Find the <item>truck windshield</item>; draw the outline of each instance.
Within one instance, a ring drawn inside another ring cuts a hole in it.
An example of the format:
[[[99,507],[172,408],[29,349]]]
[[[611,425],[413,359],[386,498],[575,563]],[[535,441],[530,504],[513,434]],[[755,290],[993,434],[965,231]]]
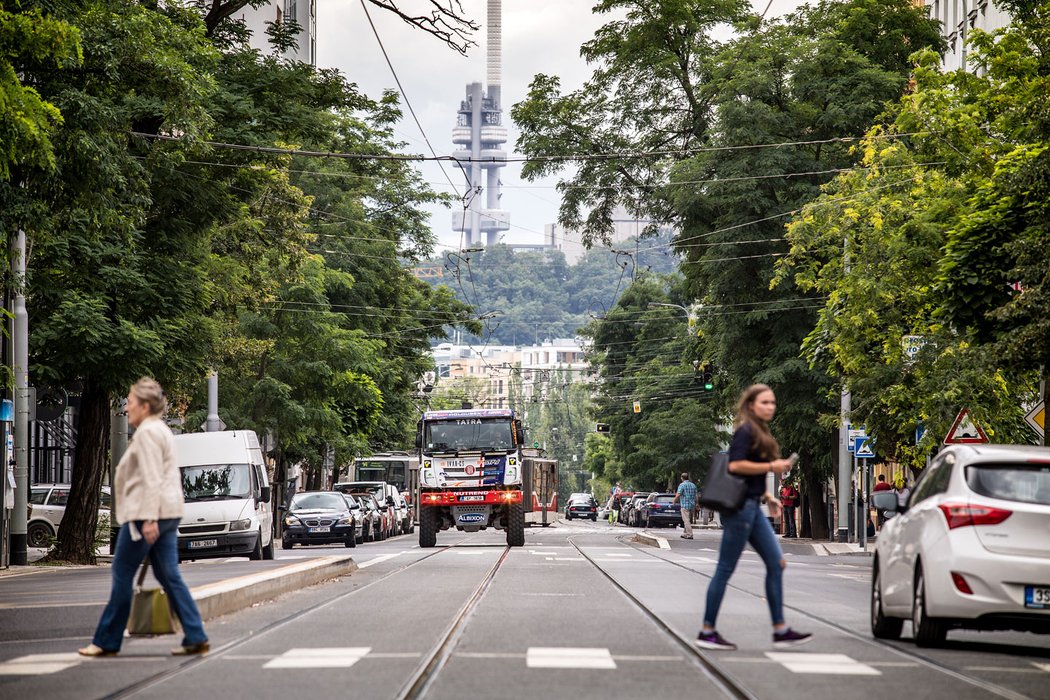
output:
[[[429,422],[426,426],[424,440],[427,451],[432,452],[507,451],[514,450],[511,421],[506,419],[490,420],[471,418]]]
[[[249,464],[227,464],[223,465],[211,465],[181,467],[182,484],[184,497],[187,502],[199,501],[249,498],[252,493]]]

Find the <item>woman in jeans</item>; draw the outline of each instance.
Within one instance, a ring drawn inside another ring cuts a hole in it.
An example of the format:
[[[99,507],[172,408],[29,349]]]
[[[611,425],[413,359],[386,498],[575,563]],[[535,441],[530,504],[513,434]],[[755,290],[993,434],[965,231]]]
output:
[[[786,563],[771,525],[759,507],[761,503],[767,503],[771,518],[780,517],[781,502],[765,490],[767,473],[781,474],[791,469],[791,461],[780,458],[780,449],[768,426],[776,411],[776,399],[772,390],[764,384],[755,384],[744,391],[738,403],[734,434],[729,450],[729,471],[744,478],[747,487],[744,505],[736,513],[722,513],[723,533],[716,570],[708,588],[703,626],[695,643],[701,648],[735,650],[736,646],[721,636],[714,628],[726,586],[746,545],[750,543],[762,559],[766,569],[765,591],[773,625],[773,647],[789,647],[810,642],[811,634],[797,632],[788,627],[783,616],[783,596],[782,571]]]
[[[121,525],[111,568],[112,584],[110,597],[90,645],[77,651],[84,656],[111,656],[119,652],[130,612],[134,579],[138,568],[148,554],[155,577],[164,589],[184,631],[182,645],[172,650],[173,655],[204,654],[210,647],[197,607],[178,570],[177,529],[184,507],[181,476],[175,461],[173,435],[162,418],[167,403],[160,385],[152,379],[142,378],[132,387],[127,398],[128,423],[136,429],[126,452],[118,464],[114,481],[115,510],[112,517]]]

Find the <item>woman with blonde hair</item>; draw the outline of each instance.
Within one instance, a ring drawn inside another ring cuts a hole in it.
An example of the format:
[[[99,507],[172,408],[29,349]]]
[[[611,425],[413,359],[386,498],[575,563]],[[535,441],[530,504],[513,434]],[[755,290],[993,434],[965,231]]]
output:
[[[179,522],[184,509],[181,475],[175,461],[173,434],[162,418],[167,403],[160,385],[151,378],[142,378],[131,387],[127,399],[128,422],[136,431],[118,465],[114,480],[115,507],[113,517],[121,525],[111,568],[112,581],[110,598],[100,620],[91,644],[77,651],[84,656],[111,656],[119,653],[130,612],[135,572],[148,555],[155,576],[164,589],[184,631],[182,645],[172,650],[173,655],[204,654],[210,647],[198,609],[178,570],[177,534]]]
[[[727,584],[748,542],[762,559],[766,569],[765,593],[773,625],[773,646],[779,648],[801,645],[811,640],[811,634],[797,632],[788,627],[783,616],[783,594],[782,571],[786,563],[772,527],[760,508],[760,503],[767,503],[771,518],[779,518],[781,511],[781,502],[766,490],[766,475],[770,473],[781,474],[791,469],[792,461],[780,458],[780,446],[767,427],[776,412],[776,398],[772,390],[764,384],[755,384],[745,389],[739,400],[734,423],[735,431],[730,445],[728,470],[746,481],[746,493],[743,506],[736,512],[722,514],[723,534],[715,573],[708,586],[703,626],[695,643],[705,649],[735,650],[737,646],[724,638],[716,631],[715,624]]]

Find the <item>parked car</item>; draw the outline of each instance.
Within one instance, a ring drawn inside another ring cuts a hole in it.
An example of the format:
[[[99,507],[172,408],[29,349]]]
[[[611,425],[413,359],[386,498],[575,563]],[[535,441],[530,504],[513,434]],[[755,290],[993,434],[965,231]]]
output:
[[[598,516],[598,506],[596,501],[590,494],[579,493],[575,494],[571,494],[567,502],[565,512],[565,516],[567,520],[571,520],[575,517],[586,518],[596,521]]]
[[[625,523],[624,516],[624,511],[634,494],[633,492],[621,492],[611,498],[611,507],[617,514],[617,523]]]
[[[362,533],[363,525],[359,507],[356,515],[349,500],[340,493],[320,491],[307,491],[294,494],[289,507],[285,510],[282,543],[283,549],[292,549],[294,545],[325,544],[341,542],[347,547],[355,547]]]
[[[665,526],[674,527],[682,523],[680,504],[674,502],[675,494],[671,493],[651,493],[638,509],[640,522],[645,527],[661,527]]]
[[[371,492],[350,493],[368,513],[367,521],[369,525],[364,536],[365,541],[380,541],[385,539],[389,530],[388,509],[381,506]]]
[[[624,521],[627,525],[635,527],[641,526],[640,513],[640,508],[649,494],[644,491],[639,493],[635,493],[627,503],[625,510],[627,511],[624,516]]]
[[[1027,446],[954,445],[941,452],[923,472],[904,506],[899,505],[895,492],[879,492],[873,496],[873,505],[891,515],[879,533],[873,565],[870,610],[872,634],[881,639],[898,639],[905,619],[910,619],[917,646],[938,646],[951,629],[1018,630],[1050,634],[1050,562],[1047,545],[1050,528],[1050,448]]]
[[[342,482],[335,484],[335,490],[342,492],[356,493],[367,491],[373,495],[380,506],[387,510],[387,516],[386,521],[388,525],[386,536],[393,536],[410,532],[414,529],[411,511],[403,497],[396,487],[386,482],[380,481],[359,481],[355,482]]]
[[[63,517],[71,486],[71,484],[35,484],[31,486],[29,498],[29,511],[27,523],[27,539],[29,547],[48,547],[52,538],[56,537]],[[108,518],[112,504],[110,486],[102,486],[99,510],[99,519]]]

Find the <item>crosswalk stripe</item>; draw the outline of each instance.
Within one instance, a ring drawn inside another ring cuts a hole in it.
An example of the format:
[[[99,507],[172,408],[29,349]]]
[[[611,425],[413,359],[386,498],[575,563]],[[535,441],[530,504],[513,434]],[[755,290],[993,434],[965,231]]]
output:
[[[805,674],[862,675],[881,675],[880,671],[855,660],[844,654],[830,654],[766,652],[766,656],[794,673]]]
[[[344,648],[294,648],[264,664],[263,668],[348,668],[352,666],[371,651],[371,647],[348,647]]]
[[[42,675],[55,673],[79,664],[84,659],[75,652],[69,653],[35,654],[17,657],[0,664],[0,675]]]
[[[526,664],[528,668],[563,668],[586,669],[616,669],[616,664],[607,648],[542,647],[529,647],[526,656]]]

